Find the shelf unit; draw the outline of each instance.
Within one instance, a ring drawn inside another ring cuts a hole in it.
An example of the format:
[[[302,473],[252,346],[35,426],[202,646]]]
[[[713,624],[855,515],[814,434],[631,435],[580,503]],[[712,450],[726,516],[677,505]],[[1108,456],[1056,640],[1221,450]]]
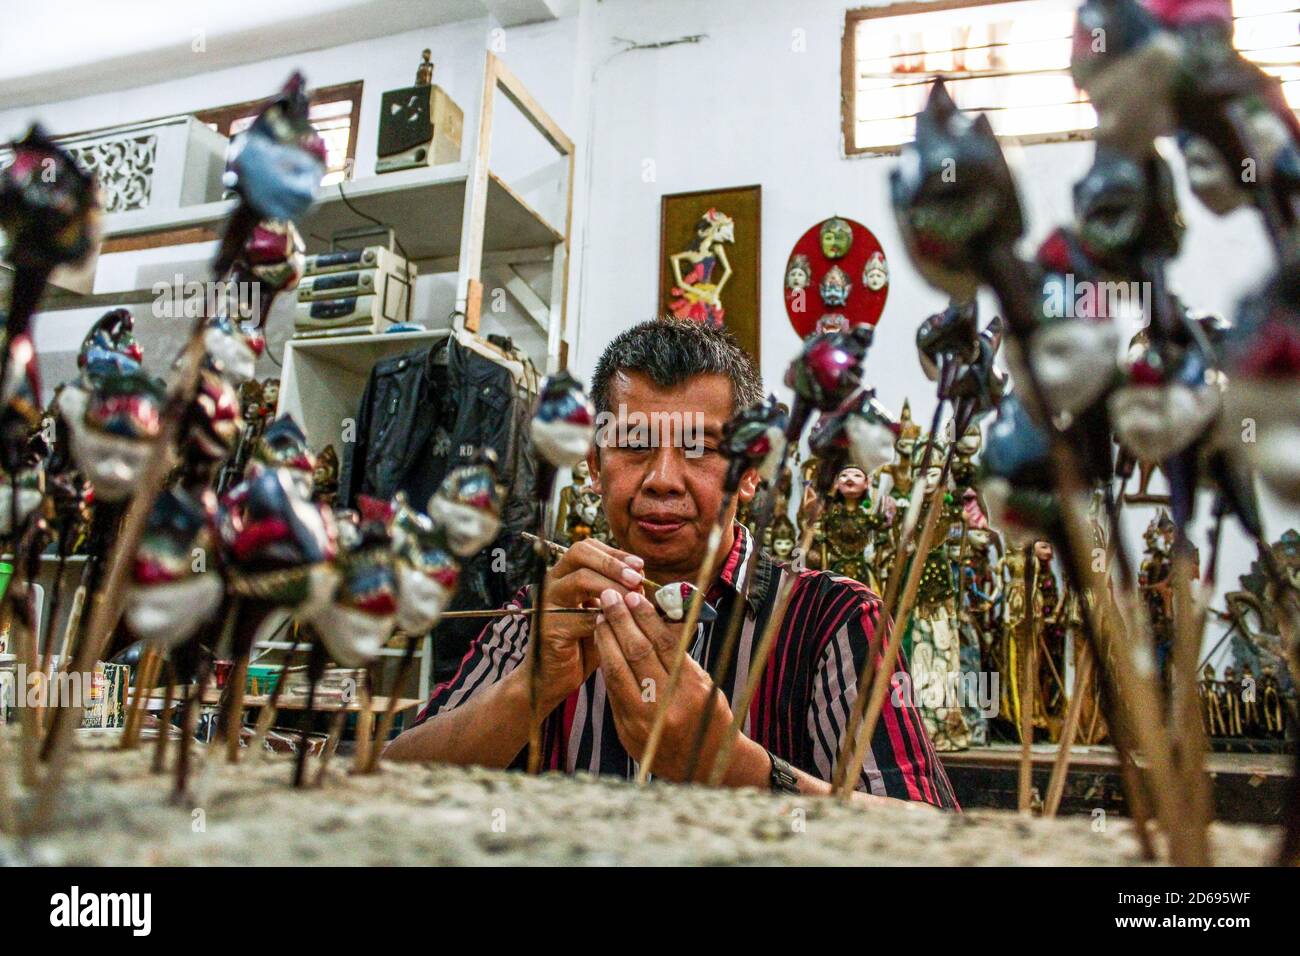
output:
[[[479,338],[485,271],[545,334],[546,355],[532,358],[549,373],[566,364],[566,308],[574,181],[574,144],[490,48],[497,25],[490,17],[483,26],[483,82],[478,102],[464,104],[467,121],[462,138],[461,162],[353,179],[341,185],[349,204],[390,225],[422,275],[456,273],[455,316],[451,329],[287,340],[277,414],[292,414],[316,452],[331,442],[342,456],[342,421],[355,415],[371,368],[382,359],[452,336],[483,352],[493,348]],[[561,157],[556,167],[564,178],[562,223],[549,222],[491,168],[493,120],[501,94]],[[141,210],[104,217],[105,254],[215,241],[234,204],[232,199],[167,210]],[[331,233],[363,222],[334,187],[327,187],[299,227],[309,252],[327,251]],[[128,306],[153,301],[152,288],[94,291],[86,295],[51,286],[41,311]],[[432,638],[426,637],[420,643],[420,687],[426,692],[432,675]],[[514,267],[528,265],[533,273],[548,262],[549,293],[544,295]]]
[[[574,144],[501,60],[488,49],[492,25],[490,20],[484,34],[484,81],[477,106],[478,122],[465,124],[460,162],[353,179],[327,188],[299,226],[309,253],[327,251],[332,233],[364,222],[347,204],[390,225],[422,275],[456,273],[456,331],[476,335],[480,327],[485,268],[524,314],[538,324],[546,336],[546,355],[533,358],[551,372],[564,364],[569,252],[574,180]],[[564,178],[563,223],[550,222],[491,169],[492,129],[500,94],[506,98],[559,155]],[[103,225],[106,254],[215,241],[235,204],[233,199],[169,209],[148,209],[105,215]],[[42,311],[128,306],[150,302],[155,297],[152,287],[82,293],[51,285],[42,304]],[[550,295],[544,295],[513,267],[549,263]],[[8,279],[0,266],[0,288]]]

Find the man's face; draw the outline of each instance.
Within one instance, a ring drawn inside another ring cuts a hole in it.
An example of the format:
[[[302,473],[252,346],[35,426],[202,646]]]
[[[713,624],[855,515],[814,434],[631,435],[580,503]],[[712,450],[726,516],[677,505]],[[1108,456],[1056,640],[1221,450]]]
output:
[[[617,546],[645,559],[648,577],[664,582],[694,577],[705,554],[708,538],[724,497],[723,483],[728,463],[718,450],[724,423],[732,416],[731,382],[721,374],[698,375],[672,388],[657,387],[649,377],[636,372],[615,374],[610,385],[610,407],[617,414],[621,405],[627,411],[627,429],[608,428],[604,446],[593,451],[590,461],[594,484],[602,496],[611,534]],[[758,475],[750,470],[742,480],[738,500],[748,501],[754,493]],[[726,517],[724,547],[733,542],[732,528],[737,502],[731,501]],[[685,443],[680,431],[699,427],[702,434],[692,434]],[[670,421],[683,423],[677,434],[665,424]],[[650,437],[638,433],[637,424],[645,424]]]

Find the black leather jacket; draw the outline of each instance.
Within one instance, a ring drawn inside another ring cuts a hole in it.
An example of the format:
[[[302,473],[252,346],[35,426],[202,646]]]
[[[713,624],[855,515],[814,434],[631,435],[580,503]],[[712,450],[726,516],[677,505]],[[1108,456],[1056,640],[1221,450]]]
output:
[[[341,506],[354,507],[359,493],[388,500],[398,491],[405,491],[412,506],[423,510],[449,470],[470,460],[480,447],[491,447],[498,455],[500,480],[509,490],[499,537],[478,555],[464,563],[460,584],[450,610],[500,607],[528,582],[532,550],[518,532],[536,530],[537,514],[534,485],[535,464],[529,434],[530,402],[519,394],[510,371],[451,339],[379,362],[371,371],[355,420],[355,441],[345,442],[338,500]],[[435,630],[437,679],[450,677],[484,622],[471,619],[446,622]]]

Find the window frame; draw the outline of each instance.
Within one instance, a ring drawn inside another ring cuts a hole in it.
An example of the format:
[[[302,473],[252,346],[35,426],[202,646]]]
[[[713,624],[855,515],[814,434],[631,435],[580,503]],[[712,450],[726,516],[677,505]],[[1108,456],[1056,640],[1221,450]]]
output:
[[[364,81],[358,80],[307,90],[309,106],[315,106],[321,103],[345,100],[352,102],[349,114],[349,135],[346,149],[345,164],[349,174],[344,179],[352,179],[351,173],[355,168],[355,157]],[[237,120],[262,111],[275,100],[276,95],[259,99],[194,111],[193,115],[199,122],[216,124],[218,133],[229,138],[231,125]]]
[[[845,158],[897,155],[904,144],[873,146],[857,146],[855,138],[856,91],[856,36],[858,24],[865,20],[975,7],[988,7],[1019,0],[904,0],[883,6],[851,8],[846,11],[844,32],[842,37],[841,96],[841,128]],[[1007,140],[1022,144],[1081,141],[1091,141],[1094,137],[1093,129],[1028,134],[1016,136],[999,136],[999,140]]]

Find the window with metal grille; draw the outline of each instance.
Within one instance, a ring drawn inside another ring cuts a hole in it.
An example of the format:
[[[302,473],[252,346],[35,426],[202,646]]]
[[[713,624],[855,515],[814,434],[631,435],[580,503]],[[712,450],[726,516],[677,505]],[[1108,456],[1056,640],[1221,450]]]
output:
[[[987,113],[996,133],[1028,142],[1084,137],[1095,126],[1096,116],[1085,95],[1075,87],[1069,73],[1072,31],[1079,0],[935,0],[853,10],[847,12],[843,45],[843,129],[846,153],[889,152],[913,138],[915,114],[922,109],[933,78],[943,76],[956,103],[963,109]],[[1300,108],[1300,0],[1234,0],[1235,44],[1244,55],[1281,80],[1288,103]]]

